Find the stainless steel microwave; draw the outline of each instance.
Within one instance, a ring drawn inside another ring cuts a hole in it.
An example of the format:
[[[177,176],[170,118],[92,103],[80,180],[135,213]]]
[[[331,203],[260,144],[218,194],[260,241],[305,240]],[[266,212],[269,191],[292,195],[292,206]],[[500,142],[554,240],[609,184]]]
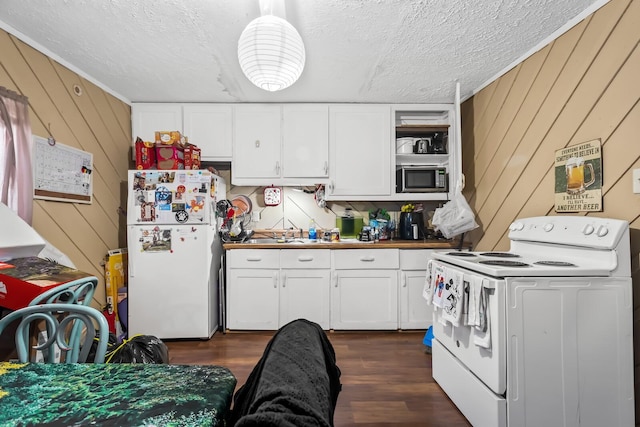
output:
[[[448,175],[445,167],[438,166],[414,165],[405,165],[396,168],[396,193],[444,192],[448,192]]]

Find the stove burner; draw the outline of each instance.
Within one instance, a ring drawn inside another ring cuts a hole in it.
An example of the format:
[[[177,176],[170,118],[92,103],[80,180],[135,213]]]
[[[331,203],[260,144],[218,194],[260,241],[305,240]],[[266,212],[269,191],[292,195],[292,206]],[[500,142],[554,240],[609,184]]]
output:
[[[568,262],[558,261],[546,260],[542,260],[544,261],[540,261],[534,262],[534,264],[539,265],[548,266],[569,267],[576,267],[576,265],[572,263]]]
[[[530,265],[525,263],[517,261],[505,260],[482,260],[484,261],[479,261],[480,264],[484,264],[489,265],[507,267],[527,267]]]
[[[448,255],[460,257],[475,257],[476,255],[476,254],[469,252],[449,252],[445,254]]]
[[[521,257],[518,255],[513,253],[507,252],[483,252],[485,253],[480,253],[480,255],[504,258],[516,258]]]

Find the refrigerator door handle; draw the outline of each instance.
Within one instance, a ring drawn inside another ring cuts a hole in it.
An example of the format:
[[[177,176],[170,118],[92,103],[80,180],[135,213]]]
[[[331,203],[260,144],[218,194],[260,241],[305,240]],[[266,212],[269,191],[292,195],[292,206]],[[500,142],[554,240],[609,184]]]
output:
[[[129,279],[135,277],[135,268],[134,255],[134,251],[131,250],[131,245],[129,245],[128,248],[128,254],[127,256],[128,258],[127,267]]]

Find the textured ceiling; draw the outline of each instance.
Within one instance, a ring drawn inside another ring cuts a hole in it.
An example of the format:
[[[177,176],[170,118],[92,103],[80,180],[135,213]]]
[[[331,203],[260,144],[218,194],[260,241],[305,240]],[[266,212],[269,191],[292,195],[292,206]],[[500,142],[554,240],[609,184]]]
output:
[[[0,26],[78,72],[125,101],[142,102],[371,102],[398,103],[450,102],[454,99],[455,81],[460,81],[463,99],[467,97],[545,42],[609,0],[279,0],[275,14],[283,15],[299,32],[306,47],[306,66],[300,79],[290,88],[274,93],[255,88],[244,76],[237,61],[237,42],[244,27],[262,13],[257,0],[0,0]]]

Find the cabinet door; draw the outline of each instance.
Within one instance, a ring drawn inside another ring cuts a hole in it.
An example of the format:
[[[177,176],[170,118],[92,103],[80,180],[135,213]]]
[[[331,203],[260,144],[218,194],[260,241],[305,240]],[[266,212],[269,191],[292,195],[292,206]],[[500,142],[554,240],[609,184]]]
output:
[[[229,329],[277,330],[279,324],[278,319],[279,271],[274,269],[228,269],[227,286],[227,325]]]
[[[330,163],[330,183],[327,194],[327,199],[337,199],[341,196],[356,200],[376,196],[391,196],[391,175],[390,171],[391,139],[391,132],[390,105],[355,105],[353,106],[330,106]]]
[[[202,160],[207,161],[231,161],[232,153],[232,140],[233,136],[232,127],[233,108],[229,105],[203,104],[183,104],[183,132],[188,138],[190,143],[197,145],[202,151]]]
[[[339,270],[335,272],[334,282],[331,289],[331,329],[357,329],[394,330],[398,328],[397,292],[397,270]]]
[[[432,325],[433,309],[422,296],[425,282],[426,270],[410,270],[401,272],[399,293],[400,329],[427,329]]]
[[[277,105],[240,105],[235,107],[234,141],[233,148],[232,173],[232,183],[242,186],[240,179],[247,178],[253,179],[258,178],[279,178],[281,174],[281,164],[280,160],[281,146],[281,107]]]
[[[280,327],[296,319],[303,318],[318,323],[323,329],[328,330],[330,326],[330,285],[330,269],[313,270],[289,269],[281,271],[280,308]]]
[[[329,130],[328,105],[300,105],[283,105],[283,148],[282,152],[283,178],[324,178],[328,177]]]
[[[182,109],[181,104],[163,103],[133,103],[131,107],[132,117],[132,131],[133,143],[138,136],[145,141],[155,141],[155,131],[178,131],[183,132]]]

